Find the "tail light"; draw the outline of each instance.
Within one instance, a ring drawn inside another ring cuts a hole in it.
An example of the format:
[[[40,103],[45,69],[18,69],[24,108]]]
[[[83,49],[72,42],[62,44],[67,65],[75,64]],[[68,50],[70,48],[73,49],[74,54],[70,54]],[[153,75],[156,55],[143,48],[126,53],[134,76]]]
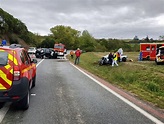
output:
[[[21,75],[20,68],[18,66],[14,66],[14,70],[13,73],[14,71],[13,76],[14,76],[13,79],[15,80],[19,80]]]

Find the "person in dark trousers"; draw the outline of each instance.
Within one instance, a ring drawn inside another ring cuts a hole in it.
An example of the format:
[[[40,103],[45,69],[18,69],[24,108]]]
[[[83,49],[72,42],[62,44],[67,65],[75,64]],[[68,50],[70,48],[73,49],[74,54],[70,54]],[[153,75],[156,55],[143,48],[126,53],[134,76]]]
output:
[[[113,54],[110,52],[108,56],[110,66],[111,64],[112,66],[113,58]]]
[[[77,50],[75,52],[76,58],[75,59],[75,63],[73,64],[79,64],[81,52],[79,48],[77,48]]]
[[[74,55],[74,51],[72,50],[71,49],[70,54],[70,55],[73,60]]]

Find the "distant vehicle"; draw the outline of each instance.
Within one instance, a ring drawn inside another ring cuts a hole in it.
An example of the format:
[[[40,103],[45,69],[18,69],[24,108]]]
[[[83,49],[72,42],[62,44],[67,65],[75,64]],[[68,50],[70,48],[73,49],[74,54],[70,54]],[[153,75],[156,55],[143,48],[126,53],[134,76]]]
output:
[[[158,48],[162,46],[164,46],[164,43],[140,43],[140,54],[141,52],[140,57],[142,60],[155,60],[156,58],[156,53]]]
[[[44,56],[44,53],[45,55],[44,50],[43,48],[39,48],[37,49],[36,50],[35,54],[36,58],[42,58],[43,60]]]
[[[57,57],[57,52],[55,52],[53,48],[41,48],[37,49],[35,54],[36,58],[41,58],[44,59],[42,58],[56,59]]]
[[[164,46],[162,46],[158,48],[157,51],[155,61],[157,65],[162,64],[164,64]]]
[[[128,56],[123,54],[123,49],[121,48],[119,48],[117,52],[120,54],[120,62],[126,62],[128,57],[126,57]],[[108,55],[110,54],[104,56],[100,59],[99,64],[100,65],[113,64],[109,62]]]
[[[47,58],[52,59],[52,58],[56,59],[57,57],[57,52],[55,51],[51,48],[44,48],[44,56]]]
[[[29,47],[28,52],[30,54],[35,54],[36,52],[36,47]]]
[[[113,63],[109,63],[108,55],[106,55],[102,57],[99,62],[99,65],[104,65],[111,64]],[[120,55],[120,62],[126,62],[127,60],[127,55]]]
[[[0,47],[0,105],[1,105],[5,102],[12,102],[18,107],[25,110],[29,108],[30,96],[30,89],[33,87],[35,87],[36,75],[36,66],[37,60],[35,59],[31,59],[26,50],[23,48],[18,47],[19,45],[12,44],[11,46],[7,48],[5,47]]]
[[[67,53],[67,49],[66,49],[64,44],[60,43],[55,43],[54,46],[54,51],[57,52],[57,56],[65,56],[63,55]]]

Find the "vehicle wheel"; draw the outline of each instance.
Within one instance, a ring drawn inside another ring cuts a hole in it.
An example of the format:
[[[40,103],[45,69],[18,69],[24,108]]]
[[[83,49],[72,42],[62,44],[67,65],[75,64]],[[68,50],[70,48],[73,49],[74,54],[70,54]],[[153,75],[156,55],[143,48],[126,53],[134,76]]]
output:
[[[101,67],[103,65],[103,61],[105,60],[101,60],[100,59],[99,64]]]
[[[2,108],[4,106],[5,102],[0,102],[0,108]]]
[[[126,58],[124,56],[122,59],[123,62],[126,62]]]
[[[157,62],[156,58],[155,61],[155,63],[158,65],[161,63]]]
[[[36,81],[36,74],[33,78],[32,84],[32,88],[35,87]]]
[[[106,58],[104,58],[103,64],[106,65],[104,64],[108,64],[108,62]]]
[[[29,108],[30,98],[30,94],[29,89],[28,91],[24,98],[19,101],[18,101],[17,105],[20,109],[27,110]]]

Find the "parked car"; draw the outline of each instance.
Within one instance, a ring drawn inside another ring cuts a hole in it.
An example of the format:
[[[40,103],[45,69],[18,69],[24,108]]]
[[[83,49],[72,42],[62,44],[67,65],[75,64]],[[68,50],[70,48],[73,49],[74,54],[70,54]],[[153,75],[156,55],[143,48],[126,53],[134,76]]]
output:
[[[3,105],[4,102],[12,102],[18,107],[25,110],[29,108],[30,98],[30,89],[33,87],[35,87],[36,75],[36,66],[37,60],[35,59],[31,59],[27,51],[23,48],[18,47],[20,45],[14,45],[12,44],[11,46],[7,48],[3,47],[0,47],[0,105]],[[17,47],[13,47],[14,46],[15,46]]]
[[[36,52],[36,47],[29,47],[28,52],[30,54],[35,54]]]

